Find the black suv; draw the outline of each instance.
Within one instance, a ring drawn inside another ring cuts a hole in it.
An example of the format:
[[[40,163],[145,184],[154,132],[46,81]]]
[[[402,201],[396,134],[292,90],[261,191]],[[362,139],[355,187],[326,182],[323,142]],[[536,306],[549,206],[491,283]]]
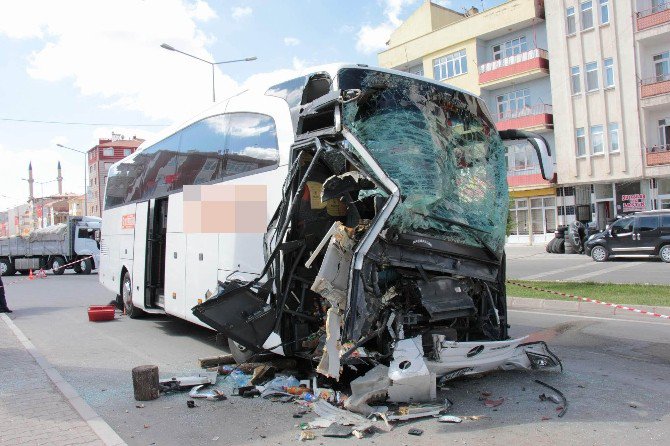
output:
[[[586,254],[591,256],[595,261],[602,262],[611,257],[659,257],[665,262],[670,263],[670,211],[646,211],[623,217],[613,223],[607,230],[591,236],[585,244]]]

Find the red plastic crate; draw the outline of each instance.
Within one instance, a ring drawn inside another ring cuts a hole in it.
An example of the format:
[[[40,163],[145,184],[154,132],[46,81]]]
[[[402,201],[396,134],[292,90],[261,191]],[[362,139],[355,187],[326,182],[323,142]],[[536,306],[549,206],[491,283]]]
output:
[[[89,306],[88,313],[89,321],[106,321],[113,320],[115,315],[116,306],[108,305],[93,305]]]

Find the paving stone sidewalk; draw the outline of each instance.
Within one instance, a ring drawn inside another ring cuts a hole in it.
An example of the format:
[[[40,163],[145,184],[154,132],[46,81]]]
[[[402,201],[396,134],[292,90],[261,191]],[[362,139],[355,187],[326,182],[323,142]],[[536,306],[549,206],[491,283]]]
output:
[[[0,446],[17,445],[104,445],[101,440],[68,402],[7,325],[4,320],[0,319]]]

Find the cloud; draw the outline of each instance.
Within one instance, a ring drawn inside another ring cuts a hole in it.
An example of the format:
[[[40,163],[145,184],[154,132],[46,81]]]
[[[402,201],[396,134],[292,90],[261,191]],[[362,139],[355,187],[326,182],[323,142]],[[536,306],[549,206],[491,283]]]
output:
[[[232,9],[231,7],[231,12],[232,18],[236,20],[240,20],[251,15],[253,13],[253,9],[250,7],[233,7]]]
[[[356,50],[363,54],[370,54],[381,50],[385,48],[392,32],[403,23],[399,16],[405,7],[414,4],[418,0],[380,0],[383,6],[385,19],[382,23],[375,25],[366,24],[361,27],[357,34]]]
[[[287,46],[296,46],[300,44],[301,43],[300,39],[293,37],[285,37],[284,40],[284,44]]]
[[[432,0],[432,3],[434,3],[443,7],[447,8],[451,8],[452,6],[452,1],[450,0]]]
[[[163,42],[207,60],[214,59],[206,47],[215,39],[200,29],[199,22],[215,19],[216,14],[204,0],[117,0],[113,2],[102,0],[74,0],[64,3],[47,0],[20,1],[0,4],[0,33],[16,39],[36,38],[36,49],[28,58],[27,72],[32,78],[53,82],[71,82],[82,95],[100,98],[102,108],[108,107],[139,111],[152,119],[179,121],[210,105],[211,101],[211,75],[208,66],[159,47]],[[238,85],[233,79],[216,70],[216,88],[221,97],[237,89]]]

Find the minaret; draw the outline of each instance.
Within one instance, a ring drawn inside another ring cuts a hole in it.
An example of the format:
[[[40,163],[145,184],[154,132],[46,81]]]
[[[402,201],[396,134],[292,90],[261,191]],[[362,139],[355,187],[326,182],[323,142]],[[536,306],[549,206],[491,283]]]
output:
[[[57,177],[58,185],[58,194],[61,195],[62,195],[62,184],[63,176],[62,178],[61,164],[59,160],[57,168],[58,173]]]
[[[29,173],[28,177],[29,189],[29,202],[33,203],[34,201],[34,193],[33,189],[34,183],[33,172],[32,168],[32,164],[30,161],[29,166]]]

